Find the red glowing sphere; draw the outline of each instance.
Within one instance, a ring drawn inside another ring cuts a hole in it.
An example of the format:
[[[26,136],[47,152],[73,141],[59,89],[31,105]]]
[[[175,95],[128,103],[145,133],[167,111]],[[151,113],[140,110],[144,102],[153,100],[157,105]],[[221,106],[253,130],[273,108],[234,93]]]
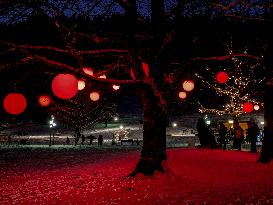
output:
[[[184,99],[187,97],[187,93],[182,91],[183,92],[179,92],[179,98]]]
[[[94,75],[93,69],[88,67],[83,67],[82,69],[85,74],[92,76]]]
[[[69,74],[58,74],[53,80],[52,85],[52,89],[54,94],[58,97],[62,99],[69,99],[73,97],[77,94],[78,88],[78,81],[73,75]]]
[[[100,97],[99,93],[97,92],[91,92],[90,95],[90,99],[93,101],[98,101]]]
[[[27,103],[26,99],[22,94],[18,93],[11,93],[7,95],[4,100],[4,108],[9,114],[16,115],[21,114],[26,109]]]
[[[183,83],[183,89],[186,91],[192,91],[193,90],[195,86],[193,81],[191,80],[185,80]]]
[[[78,80],[78,90],[83,90],[85,87],[85,81],[83,80]]]
[[[243,104],[243,111],[247,113],[249,113],[253,111],[253,105],[249,102],[247,102]]]
[[[50,97],[46,95],[41,95],[43,96],[40,96],[38,101],[41,106],[44,107],[48,106],[51,102],[51,98]]]
[[[219,71],[216,75],[216,81],[221,84],[223,84],[227,82],[228,80],[228,74],[226,72],[222,71],[220,73]]]

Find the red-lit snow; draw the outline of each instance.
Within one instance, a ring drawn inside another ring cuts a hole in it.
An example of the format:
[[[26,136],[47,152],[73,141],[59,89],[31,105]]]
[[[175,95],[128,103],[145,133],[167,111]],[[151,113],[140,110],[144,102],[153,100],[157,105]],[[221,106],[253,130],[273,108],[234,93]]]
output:
[[[273,164],[261,164],[256,162],[258,154],[236,151],[211,150],[203,149],[168,149],[168,164],[171,170],[166,174],[157,174],[153,177],[138,176],[134,178],[124,177],[131,172],[138,161],[139,151],[107,151],[92,150],[87,148],[79,150],[68,149],[58,150],[10,150],[6,149],[0,151],[0,204],[100,204],[135,204],[148,205],[157,204],[161,205],[170,204],[273,204]]]

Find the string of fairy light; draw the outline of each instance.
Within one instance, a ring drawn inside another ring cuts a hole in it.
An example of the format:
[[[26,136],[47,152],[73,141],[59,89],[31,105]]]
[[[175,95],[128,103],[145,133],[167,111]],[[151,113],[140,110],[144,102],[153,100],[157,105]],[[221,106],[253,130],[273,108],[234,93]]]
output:
[[[264,77],[257,79],[255,77],[255,70],[262,67],[262,63],[263,55],[261,58],[256,62],[251,64],[248,60],[243,61],[241,58],[234,57],[231,59],[233,64],[232,70],[228,71],[227,69],[223,69],[228,75],[228,83],[212,83],[207,80],[205,80],[202,76],[195,72],[195,76],[208,88],[215,91],[218,96],[224,96],[228,97],[228,102],[224,105],[222,109],[212,108],[207,108],[198,101],[199,109],[199,113],[208,113],[220,115],[228,115],[238,117],[246,112],[242,109],[242,105],[246,102],[254,104],[254,109],[257,110],[261,107],[263,107],[263,103],[252,97],[252,93],[250,93],[250,87],[258,86],[259,84],[263,83],[265,79]],[[233,54],[233,50],[229,50],[229,54]],[[243,54],[247,54],[247,50],[245,50]],[[210,68],[208,67],[205,69],[210,70]],[[242,72],[247,71],[248,72]]]

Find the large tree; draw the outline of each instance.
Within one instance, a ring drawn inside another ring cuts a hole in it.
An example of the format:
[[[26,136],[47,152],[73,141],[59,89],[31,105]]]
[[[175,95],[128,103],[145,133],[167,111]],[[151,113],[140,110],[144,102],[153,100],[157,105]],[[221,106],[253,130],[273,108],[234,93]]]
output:
[[[266,13],[264,9],[253,16],[253,7],[255,11],[264,6],[258,2],[238,1],[231,1],[225,4],[217,1],[203,1],[199,0],[193,1],[182,0],[172,1],[157,0],[145,1],[130,0],[92,1],[71,1],[67,0],[51,1],[40,0],[24,3],[20,1],[4,2],[0,5],[6,9],[1,11],[3,21],[24,22],[24,17],[40,15],[40,23],[45,23],[50,31],[36,30],[35,34],[39,35],[27,40],[28,36],[13,38],[9,37],[0,42],[4,47],[2,55],[12,56],[1,65],[1,69],[6,69],[13,66],[32,62],[45,64],[52,73],[63,72],[68,72],[87,79],[93,82],[122,85],[131,85],[141,99],[144,114],[143,135],[143,146],[139,162],[131,175],[142,173],[146,175],[152,174],[156,171],[164,172],[167,157],[166,152],[166,134],[168,101],[171,97],[171,91],[181,87],[182,78],[190,77],[190,70],[195,69],[190,62],[194,61],[229,58],[239,55],[238,53],[226,55],[215,41],[219,36],[219,32],[227,32],[220,22],[224,19],[228,22],[233,22],[241,13],[250,18],[258,18]],[[82,67],[92,67],[95,75],[89,75],[83,72]],[[102,75],[107,75],[107,79],[98,78]],[[20,59],[14,64],[14,56]],[[228,23],[228,28],[233,28]],[[232,18],[227,20],[225,16]],[[54,39],[48,38],[48,35]]]

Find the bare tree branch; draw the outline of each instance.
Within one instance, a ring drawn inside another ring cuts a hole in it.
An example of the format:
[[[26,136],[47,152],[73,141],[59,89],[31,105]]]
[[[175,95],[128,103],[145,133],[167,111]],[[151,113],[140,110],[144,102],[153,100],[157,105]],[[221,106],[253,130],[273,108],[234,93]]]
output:
[[[240,53],[239,54],[235,54],[223,56],[219,56],[207,57],[196,57],[191,60],[205,60],[203,61],[212,60],[221,61],[230,59],[236,57],[245,57],[254,59],[258,59],[259,60],[263,58],[252,55]]]

